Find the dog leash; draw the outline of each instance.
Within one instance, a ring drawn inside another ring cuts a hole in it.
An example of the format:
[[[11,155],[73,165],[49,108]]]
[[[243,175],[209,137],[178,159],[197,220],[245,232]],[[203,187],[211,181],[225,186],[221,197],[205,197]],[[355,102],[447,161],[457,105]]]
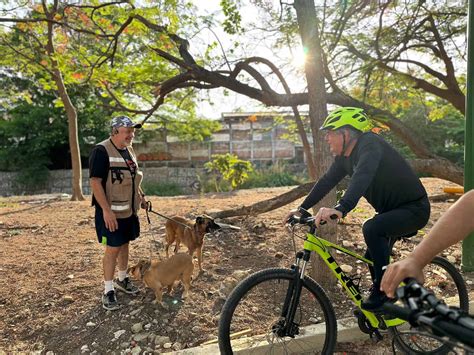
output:
[[[168,220],[172,221],[186,228],[191,228],[191,227],[174,219],[171,218],[152,210],[152,205],[151,201],[147,201],[146,204],[146,214],[149,225],[151,222],[149,215],[149,211],[150,212]]]

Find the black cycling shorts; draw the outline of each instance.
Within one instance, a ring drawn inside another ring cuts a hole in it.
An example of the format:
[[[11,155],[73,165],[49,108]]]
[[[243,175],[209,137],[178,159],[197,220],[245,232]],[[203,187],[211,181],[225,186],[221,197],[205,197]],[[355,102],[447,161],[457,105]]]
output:
[[[106,228],[104,220],[103,215],[102,209],[96,207],[95,218],[95,223],[96,231],[99,243],[110,246],[114,247],[118,247],[136,239],[140,233],[140,227],[139,220],[137,216],[133,214],[129,218],[117,219],[118,225],[118,229],[112,232]]]

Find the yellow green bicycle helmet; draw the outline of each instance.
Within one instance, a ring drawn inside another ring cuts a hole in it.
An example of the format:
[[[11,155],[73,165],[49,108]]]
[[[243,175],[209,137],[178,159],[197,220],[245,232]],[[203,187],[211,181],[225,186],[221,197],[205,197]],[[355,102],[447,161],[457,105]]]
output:
[[[369,120],[363,109],[354,107],[342,107],[331,112],[326,118],[324,122],[320,128],[320,130],[336,130],[345,127],[349,126],[355,129],[360,131],[365,132],[369,131],[373,126]]]

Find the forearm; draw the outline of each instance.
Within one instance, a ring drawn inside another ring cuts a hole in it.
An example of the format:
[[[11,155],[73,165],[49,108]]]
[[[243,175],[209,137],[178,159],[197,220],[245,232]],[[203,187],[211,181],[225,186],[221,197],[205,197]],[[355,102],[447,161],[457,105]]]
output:
[[[107,200],[104,189],[103,190],[101,179],[99,178],[94,178],[94,177],[90,179],[90,183],[92,191],[97,202],[102,209],[102,210],[111,212],[111,208]]]
[[[301,205],[304,209],[308,210],[316,204],[334,188],[337,184],[344,177],[345,173],[338,165],[334,163],[330,168],[326,174],[322,176],[320,180],[315,184],[310,192]]]
[[[460,198],[434,225],[428,234],[416,248],[410,256],[414,260],[422,266],[428,264],[435,256],[448,247],[465,238],[468,234],[474,230],[474,220],[473,216],[474,206],[474,190],[471,190]]]

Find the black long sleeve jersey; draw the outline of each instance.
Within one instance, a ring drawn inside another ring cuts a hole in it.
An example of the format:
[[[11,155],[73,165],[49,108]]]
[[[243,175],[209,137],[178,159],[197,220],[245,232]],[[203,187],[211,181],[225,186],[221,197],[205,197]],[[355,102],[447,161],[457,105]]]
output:
[[[426,191],[418,178],[403,157],[381,137],[371,132],[361,134],[349,157],[337,156],[327,172],[313,187],[311,191],[301,205],[304,209],[309,209],[317,203],[347,175],[351,177],[348,188],[338,203],[338,208],[344,215],[356,206],[363,195],[379,214],[399,207],[405,204],[419,200],[427,195]]]

